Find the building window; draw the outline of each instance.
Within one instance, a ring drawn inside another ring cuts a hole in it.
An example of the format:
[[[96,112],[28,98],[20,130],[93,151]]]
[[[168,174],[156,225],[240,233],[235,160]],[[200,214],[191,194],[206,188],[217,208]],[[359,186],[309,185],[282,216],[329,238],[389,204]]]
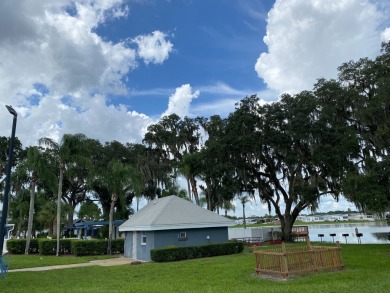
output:
[[[146,245],[146,240],[147,242],[146,238],[146,234],[144,231],[142,234],[141,241],[141,245]]]
[[[187,240],[188,239],[187,236],[186,232],[179,232],[178,236],[178,240],[181,241]]]

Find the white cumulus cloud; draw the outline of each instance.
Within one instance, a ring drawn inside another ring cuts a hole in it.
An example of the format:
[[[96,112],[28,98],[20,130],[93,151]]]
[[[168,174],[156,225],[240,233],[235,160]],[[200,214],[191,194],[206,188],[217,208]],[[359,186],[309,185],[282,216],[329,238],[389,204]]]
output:
[[[382,36],[382,41],[386,42],[390,41],[390,28],[387,28],[383,31]]]
[[[368,0],[340,0],[336,1],[322,0],[303,1],[299,0],[277,0],[268,14],[267,23],[267,31],[264,41],[268,48],[268,52],[261,53],[255,65],[255,69],[259,77],[265,81],[269,88],[273,89],[280,93],[287,92],[295,92],[303,90],[311,90],[317,78],[337,78],[337,67],[350,60],[354,60],[364,57],[375,57],[379,52],[381,40],[381,24],[389,20],[389,14],[381,10],[378,5]]]
[[[148,35],[144,35],[136,37],[134,41],[138,46],[137,52],[140,58],[142,58],[146,64],[151,63],[160,64],[167,60],[169,56],[173,49],[173,45],[170,41],[166,39],[167,35],[160,31],[155,31]]]
[[[126,94],[128,90],[123,82],[142,59],[155,63],[161,63],[168,58],[173,45],[167,41],[164,33],[157,31],[150,35],[136,37],[140,42],[137,49],[134,43],[127,40],[113,42],[102,38],[98,33],[97,28],[114,19],[128,16],[129,8],[124,0],[60,0],[56,1],[46,0],[1,0],[0,5],[0,134],[8,137],[11,119],[4,106],[10,104],[18,111],[17,135],[24,145],[35,145],[38,139],[46,136],[59,140],[64,133],[83,133],[90,137],[104,141],[115,140],[126,142],[139,142],[142,138],[142,132],[152,119],[138,112],[128,111],[124,105],[112,106],[107,97],[111,94]],[[140,47],[147,51],[148,45],[153,52],[140,54]]]
[[[169,102],[167,110],[161,115],[161,117],[169,115],[174,113],[183,118],[186,116],[189,116],[189,108],[192,100],[197,98],[201,92],[197,91],[193,92],[191,87],[189,84],[185,84],[180,87],[176,88],[176,92],[169,97]]]

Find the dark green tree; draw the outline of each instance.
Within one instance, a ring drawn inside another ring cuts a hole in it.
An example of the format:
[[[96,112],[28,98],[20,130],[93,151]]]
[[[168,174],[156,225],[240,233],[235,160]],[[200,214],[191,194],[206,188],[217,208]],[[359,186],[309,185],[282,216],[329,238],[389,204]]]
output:
[[[196,184],[196,174],[194,174],[188,165],[188,161],[182,160],[184,154],[191,155],[198,152],[200,135],[199,130],[199,126],[196,120],[186,117],[182,120],[176,113],[162,118],[157,124],[150,125],[143,141],[151,151],[152,149],[154,158],[151,162],[154,162],[153,169],[155,175],[154,179],[154,185],[158,187],[157,192],[167,189],[174,184],[173,182],[177,177],[178,173],[182,174],[188,182],[188,186],[192,187],[192,192],[189,191],[189,196],[193,195],[197,204],[199,204],[199,201]]]
[[[78,214],[78,218],[81,219],[83,219],[87,221],[96,221],[100,220],[101,216],[101,212],[97,204],[96,204],[92,201],[87,199],[86,201],[81,204]]]
[[[344,185],[344,194],[361,209],[366,211],[382,213],[390,208],[390,188],[389,173],[390,129],[389,117],[390,109],[390,42],[382,44],[381,54],[373,60],[367,58],[363,58],[357,61],[352,61],[345,63],[339,67],[339,80],[344,86],[349,95],[349,103],[348,112],[345,118],[355,127],[360,146],[359,158],[353,160],[355,167],[348,175]]]
[[[108,248],[107,252],[110,256],[111,252],[112,234],[113,226],[112,226],[114,215],[114,208],[117,202],[119,201],[123,203],[126,201],[126,193],[131,192],[131,178],[134,171],[129,165],[126,165],[116,160],[113,160],[109,162],[105,171],[100,173],[97,177],[97,181],[99,181],[108,191],[111,196],[111,201],[109,217],[109,229]]]
[[[50,151],[56,159],[58,163],[59,171],[58,187],[57,204],[57,219],[56,223],[57,227],[56,231],[57,237],[57,244],[56,255],[59,256],[59,245],[61,230],[61,202],[63,194],[63,187],[64,173],[75,164],[86,166],[88,165],[88,159],[81,155],[84,153],[79,151],[82,148],[83,142],[87,137],[83,134],[64,134],[62,138],[60,143],[58,143],[53,140],[49,138],[41,138],[39,141],[39,145],[48,147]]]
[[[27,255],[29,251],[30,243],[32,232],[34,215],[35,203],[35,198],[37,185],[39,180],[47,183],[47,186],[51,186],[54,190],[56,177],[51,171],[48,164],[48,161],[41,149],[37,147],[28,147],[27,150],[27,155],[25,159],[18,165],[16,173],[19,177],[25,177],[29,181],[30,197],[29,213],[26,237],[26,241],[25,254]]]
[[[196,159],[199,165],[198,168],[202,170],[199,177],[206,183],[200,187],[206,199],[208,209],[214,211],[218,211],[219,207],[223,205],[224,202],[233,200],[234,197],[239,191],[237,180],[235,180],[235,170],[230,157],[229,150],[230,145],[229,138],[226,134],[227,128],[227,120],[215,115],[209,119],[199,118],[200,123],[207,135],[207,140],[199,155]]]
[[[334,116],[336,111],[333,104],[327,102],[324,98],[309,92],[303,92],[294,96],[284,95],[279,102],[267,105],[261,106],[257,97],[252,96],[243,100],[239,106],[229,119],[236,126],[228,129],[234,132],[228,134],[229,138],[238,137],[233,143],[242,148],[242,152],[235,150],[230,155],[237,168],[235,174],[238,179],[240,190],[251,192],[252,188],[256,188],[261,201],[268,204],[269,209],[273,208],[280,220],[284,241],[290,241],[291,229],[297,217],[301,211],[309,207],[313,209],[317,207],[319,199],[322,195],[332,195],[337,198],[341,190],[341,182],[345,175],[345,171],[350,165],[347,158],[356,153],[357,145],[352,127],[343,119],[335,120]]]

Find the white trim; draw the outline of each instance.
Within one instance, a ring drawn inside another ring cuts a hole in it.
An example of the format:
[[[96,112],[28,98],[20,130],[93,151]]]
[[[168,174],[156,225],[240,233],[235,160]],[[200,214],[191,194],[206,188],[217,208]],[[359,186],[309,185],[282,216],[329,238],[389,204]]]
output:
[[[125,226],[121,225],[119,228],[120,233],[121,232],[132,231],[148,231],[167,230],[186,229],[203,228],[224,227],[234,226],[236,224],[232,221],[231,223],[202,223],[192,224],[188,223],[184,224],[168,224],[164,225],[142,226]]]
[[[131,256],[133,259],[137,259],[137,233],[135,232],[134,231],[132,239],[133,243],[132,248],[132,256]]]

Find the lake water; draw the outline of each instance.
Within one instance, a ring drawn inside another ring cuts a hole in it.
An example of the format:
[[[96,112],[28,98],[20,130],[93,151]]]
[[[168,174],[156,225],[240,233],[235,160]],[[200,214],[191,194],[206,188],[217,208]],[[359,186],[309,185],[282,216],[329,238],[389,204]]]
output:
[[[363,223],[349,223],[327,224],[310,224],[309,229],[310,241],[321,241],[321,239],[317,234],[323,234],[322,241],[324,242],[334,242],[338,241],[341,243],[345,243],[358,244],[360,238],[356,237],[355,228],[358,228],[358,233],[362,233],[363,235],[360,239],[361,244],[390,244],[390,238],[389,240],[390,230],[390,226],[385,222],[365,222]],[[350,235],[344,238],[343,234],[348,234]],[[334,238],[329,234],[336,234]]]

